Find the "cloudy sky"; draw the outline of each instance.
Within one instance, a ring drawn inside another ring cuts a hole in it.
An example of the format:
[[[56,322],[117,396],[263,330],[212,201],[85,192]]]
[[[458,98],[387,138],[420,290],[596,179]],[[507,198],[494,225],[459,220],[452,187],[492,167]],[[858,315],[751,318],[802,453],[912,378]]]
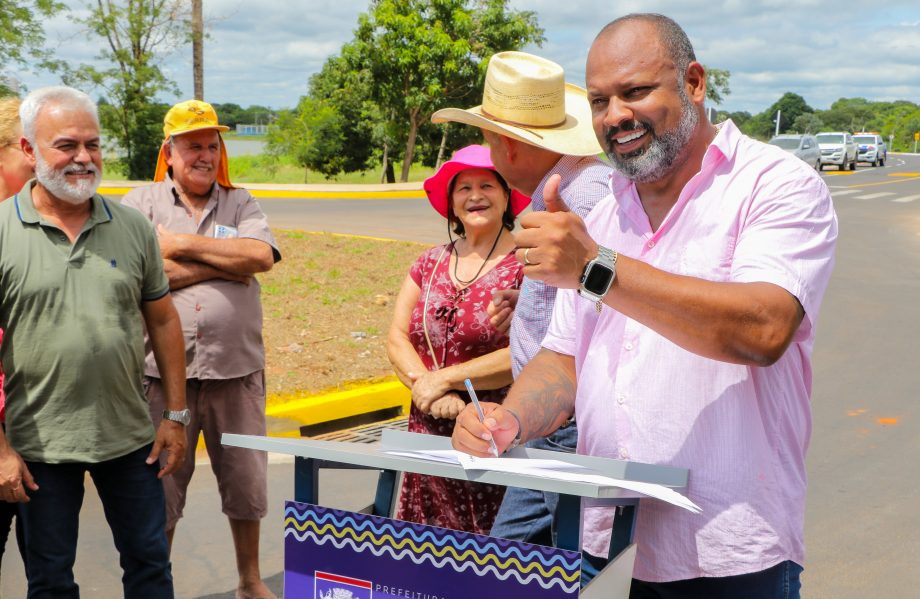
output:
[[[526,49],[562,64],[570,81],[584,85],[584,62],[590,42],[604,23],[633,11],[660,12],[677,20],[689,34],[701,63],[731,71],[731,92],[720,109],[761,112],[787,91],[799,93],[813,108],[827,108],[839,97],[862,97],[872,100],[906,99],[920,104],[920,3],[916,0],[888,0],[883,3],[847,0],[669,0],[509,0],[513,8],[534,10],[547,38],[542,48]],[[205,41],[205,97],[210,101],[285,108],[293,106],[307,90],[307,80],[344,42],[351,41],[359,13],[367,10],[368,0],[203,0],[210,38]],[[104,41],[76,28],[72,16],[62,15],[45,23],[47,36],[58,57],[75,62],[92,62]],[[164,72],[179,84],[184,98],[192,96],[191,49],[180,49],[164,59]],[[53,75],[16,74],[30,88],[58,82]],[[67,3],[77,13],[84,4],[71,0]]]

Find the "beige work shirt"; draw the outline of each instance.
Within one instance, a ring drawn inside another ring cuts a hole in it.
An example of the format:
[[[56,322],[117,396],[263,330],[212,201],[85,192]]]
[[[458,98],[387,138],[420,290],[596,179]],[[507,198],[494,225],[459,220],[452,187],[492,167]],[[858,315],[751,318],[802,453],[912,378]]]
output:
[[[265,360],[262,332],[262,314],[259,283],[253,278],[249,285],[218,279],[204,281],[172,292],[172,297],[180,316],[186,348],[187,378],[224,379],[241,377],[264,368]],[[216,184],[202,214],[201,221],[196,223],[192,211],[182,203],[172,181],[168,177],[165,181],[134,189],[123,198],[122,204],[138,209],[156,226],[161,224],[172,233],[257,239],[272,246],[275,262],[279,261],[281,256],[264,214],[255,198],[246,189],[229,189]],[[148,339],[145,373],[149,376],[160,377]]]

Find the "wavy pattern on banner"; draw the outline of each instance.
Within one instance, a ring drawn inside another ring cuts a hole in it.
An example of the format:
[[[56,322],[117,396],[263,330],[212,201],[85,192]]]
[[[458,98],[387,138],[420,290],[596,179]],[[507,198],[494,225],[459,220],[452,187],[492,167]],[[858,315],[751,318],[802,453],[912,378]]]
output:
[[[300,541],[309,538],[321,545],[329,542],[338,548],[350,546],[357,552],[369,551],[378,556],[388,553],[396,560],[408,559],[418,564],[428,561],[438,567],[448,566],[459,572],[471,569],[481,576],[489,573],[502,581],[514,576],[522,585],[534,582],[547,589],[557,584],[568,593],[577,591],[579,575],[578,562],[570,562],[560,555],[545,556],[540,550],[525,553],[515,546],[503,548],[493,541],[483,542],[475,536],[460,541],[448,534],[439,536],[436,530],[417,531],[410,525],[392,521],[374,522],[371,518],[359,519],[347,513],[337,514],[330,510],[312,506],[302,511],[294,507],[287,507],[285,514],[285,536],[292,536]]]
[[[333,511],[322,508],[325,512],[320,512],[313,508],[302,513],[293,507],[288,507],[285,512],[285,518],[293,517],[296,522],[295,526],[300,526],[299,530],[304,530],[302,525],[310,514],[317,525],[329,523],[339,529],[351,528],[357,531],[369,530],[379,536],[389,534],[398,539],[410,538],[419,544],[428,542],[438,547],[452,546],[459,551],[470,549],[480,554],[489,553],[503,559],[515,557],[522,562],[528,563],[537,560],[548,568],[557,565],[566,572],[578,572],[581,564],[577,561],[568,561],[562,554],[544,555],[539,549],[524,553],[518,546],[502,547],[494,541],[482,542],[471,536],[462,541],[452,537],[439,536],[435,530],[416,531],[406,522],[399,528],[393,525],[399,521],[388,522],[379,526],[369,517],[359,520],[344,512],[339,518]],[[289,524],[286,519],[285,524]]]

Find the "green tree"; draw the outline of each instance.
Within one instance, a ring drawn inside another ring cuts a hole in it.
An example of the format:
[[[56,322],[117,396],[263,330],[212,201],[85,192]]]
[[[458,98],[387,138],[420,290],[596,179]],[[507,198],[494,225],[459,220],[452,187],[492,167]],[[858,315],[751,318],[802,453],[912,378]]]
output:
[[[108,69],[86,65],[67,69],[65,81],[72,84],[89,83],[102,89],[111,107],[99,113],[103,128],[113,136],[123,153],[128,177],[132,179],[150,179],[154,172],[158,148],[162,140],[162,107],[153,102],[158,93],[165,92],[178,96],[179,91],[175,83],[164,76],[158,65],[164,57],[188,39],[188,22],[185,3],[180,0],[96,0],[87,17],[81,21],[91,32],[104,40],[105,44],[98,57],[111,65]]]
[[[791,129],[792,130],[798,133],[807,133],[814,134],[819,132],[824,128],[824,124],[820,117],[815,113],[811,112],[812,113],[804,113],[799,115],[792,124]]]
[[[788,131],[799,116],[806,113],[813,113],[814,111],[801,96],[792,92],[787,92],[766,110],[754,116],[741,127],[742,131],[749,135],[761,139],[768,139],[773,136],[776,131],[776,123],[777,113],[780,112],[780,118],[779,133]]]
[[[832,104],[829,110],[818,113],[827,127],[832,130],[847,131],[863,131],[869,129],[874,116],[881,107],[881,103],[870,102],[863,98],[840,98]]]
[[[340,55],[330,57],[319,72],[310,77],[309,92],[311,97],[334,109],[340,118],[343,146],[340,154],[343,172],[367,171],[375,158],[381,158],[375,150],[387,144],[392,145],[393,140],[388,139],[384,120],[377,104],[372,100],[371,80],[368,71],[351,68],[351,63],[356,61],[354,44],[345,44]]]
[[[717,111],[716,123],[720,123],[725,121],[731,119],[737,127],[741,128],[753,117],[748,111],[737,111],[733,112],[723,111]]]
[[[276,120],[268,129],[268,149],[271,156],[287,155],[293,157],[300,166],[304,167],[304,183],[306,183],[309,171],[314,170],[332,178],[341,172],[346,161],[342,151],[344,139],[342,132],[341,117],[333,106],[305,95],[300,100],[295,110],[281,110]]]
[[[0,6],[0,96],[12,92],[8,84],[8,67],[12,65],[51,67],[50,54],[43,47],[45,38],[42,23],[43,18],[50,18],[54,13],[64,9],[62,4],[53,0],[3,0]]]
[[[720,105],[731,92],[729,84],[730,74],[728,70],[705,67],[706,77],[706,97],[716,105]]]
[[[469,104],[481,88],[486,61],[497,51],[518,49],[529,43],[541,44],[544,38],[533,12],[508,10],[508,0],[372,0],[369,11],[360,15],[351,54],[345,56],[353,69],[366,72],[370,83],[370,98],[377,103],[382,114],[394,116],[387,127],[389,133],[405,144],[401,180],[406,181],[414,156],[419,131],[436,109],[453,104]]]

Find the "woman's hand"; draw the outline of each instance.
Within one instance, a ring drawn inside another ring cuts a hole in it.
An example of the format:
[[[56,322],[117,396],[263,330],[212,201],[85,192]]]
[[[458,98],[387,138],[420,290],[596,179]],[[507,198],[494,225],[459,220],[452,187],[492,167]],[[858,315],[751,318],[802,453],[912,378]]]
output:
[[[407,374],[413,382],[411,389],[411,400],[422,413],[427,414],[431,412],[431,404],[435,401],[441,398],[452,389],[440,371],[430,371],[422,374],[412,373]]]
[[[456,419],[467,403],[460,397],[458,393],[452,391],[440,398],[434,401],[430,405],[430,413],[433,417],[452,420]]]
[[[490,318],[490,322],[495,329],[501,333],[507,333],[510,327],[514,311],[516,306],[520,291],[519,289],[497,289],[493,291],[493,298],[487,307],[487,313]]]

